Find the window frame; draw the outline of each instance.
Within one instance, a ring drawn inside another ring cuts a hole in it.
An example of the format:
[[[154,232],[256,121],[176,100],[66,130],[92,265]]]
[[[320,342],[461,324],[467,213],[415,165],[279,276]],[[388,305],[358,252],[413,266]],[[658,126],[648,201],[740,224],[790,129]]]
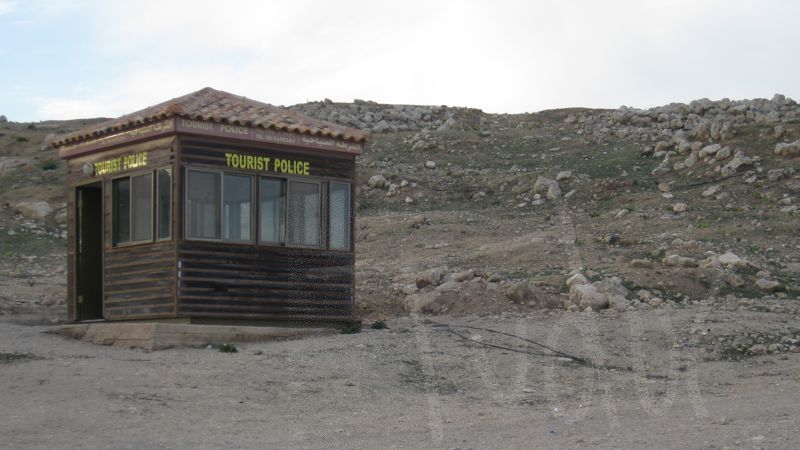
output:
[[[201,167],[184,166],[183,189],[183,212],[182,216],[183,224],[183,239],[191,241],[216,242],[230,244],[251,245],[257,242],[255,234],[257,232],[255,200],[258,193],[255,184],[253,181],[259,179],[254,173],[231,171]],[[189,175],[189,171],[204,172],[220,175],[220,185],[219,204],[217,205],[219,209],[219,222],[220,220],[219,238],[210,238],[194,237],[189,235],[189,228],[190,224],[187,219],[188,205],[188,191],[186,187],[188,183]],[[245,176],[249,177],[251,181],[250,186],[250,240],[239,240],[225,239],[224,194],[224,177],[226,173],[232,176]]]
[[[154,219],[154,237],[155,241],[160,242],[168,241],[172,240],[173,234],[174,185],[175,181],[174,173],[174,169],[172,165],[166,165],[168,166],[159,167],[154,170],[154,183],[155,185],[154,202],[153,206],[155,210]],[[168,189],[169,195],[169,211],[167,220],[169,224],[168,229],[168,236],[164,237],[160,237],[159,235],[161,219],[161,213],[158,203],[160,191],[159,187],[158,178],[159,172],[162,170],[168,170],[170,180]]]
[[[326,202],[323,186],[327,181],[319,179],[312,179],[296,177],[287,177],[286,213],[285,218],[286,222],[286,226],[285,246],[290,248],[313,249],[327,250],[327,223],[325,219],[325,210],[324,206]],[[290,209],[292,190],[292,182],[298,182],[316,185],[319,198],[318,206],[319,208],[319,237],[317,245],[302,245],[289,242],[289,236],[291,209]]]
[[[226,243],[251,244],[255,241],[255,221],[254,213],[256,212],[254,198],[256,192],[254,180],[258,178],[253,174],[239,172],[221,171],[220,186],[220,237],[220,241]],[[249,239],[225,239],[225,233],[226,229],[225,222],[225,174],[232,176],[246,177],[250,179],[250,201],[249,232]]]
[[[183,165],[179,191],[182,195],[182,209],[180,217],[183,222],[181,239],[188,241],[223,243],[230,245],[244,245],[248,246],[327,251],[341,253],[353,253],[355,244],[353,237],[353,218],[354,180],[350,178],[310,176],[280,176],[280,174],[261,174],[248,171],[227,170],[200,165]],[[188,194],[187,187],[189,171],[195,171],[220,174],[220,199],[219,206],[220,238],[208,238],[190,237],[188,233],[189,223],[186,219]],[[289,221],[291,188],[292,182],[300,182],[317,185],[319,196],[319,244],[312,246],[289,243]],[[224,239],[224,182],[223,178],[225,174],[251,177],[251,237],[249,241]],[[283,243],[261,240],[261,183],[262,179],[284,181],[286,188],[286,199],[283,209],[285,233]],[[349,249],[330,248],[329,192],[331,184],[349,185],[348,223],[349,231]]]
[[[289,180],[286,178],[259,175],[257,178],[258,187],[257,188],[258,203],[257,210],[257,244],[266,246],[279,247],[290,247],[287,242],[288,226],[287,222],[288,220],[289,193]],[[261,203],[262,199],[261,182],[263,180],[270,180],[282,182],[284,189],[284,198],[282,215],[284,232],[283,231],[282,241],[268,241],[262,239],[261,226]]]
[[[353,252],[353,183],[349,181],[330,180],[327,184],[328,195],[325,202],[327,207],[326,210],[327,219],[326,227],[327,231],[326,248],[331,251],[346,252]],[[333,248],[331,245],[331,219],[330,215],[331,205],[331,196],[330,192],[334,184],[347,186],[347,198],[346,207],[347,211],[346,224],[347,231],[346,236],[348,244],[345,248]]]
[[[112,248],[124,247],[152,243],[156,241],[156,235],[157,231],[155,228],[156,224],[155,219],[157,212],[155,211],[156,171],[152,169],[148,170],[143,170],[124,174],[110,178],[111,194],[112,199],[111,203],[111,240]],[[132,178],[137,177],[151,175],[151,193],[150,197],[151,219],[150,223],[151,233],[151,238],[143,240],[133,240],[133,185]],[[114,185],[115,181],[125,178],[129,179],[129,191],[128,195],[129,213],[128,221],[129,225],[129,240],[121,242],[116,241],[117,238],[116,233],[117,226],[116,217],[116,205],[114,201],[115,196],[114,189]]]

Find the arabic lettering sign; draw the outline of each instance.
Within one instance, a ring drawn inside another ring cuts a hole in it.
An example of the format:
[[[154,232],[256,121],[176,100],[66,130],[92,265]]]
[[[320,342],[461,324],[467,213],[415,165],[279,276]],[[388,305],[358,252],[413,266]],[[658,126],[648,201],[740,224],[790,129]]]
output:
[[[67,155],[71,156],[89,152],[96,149],[118,144],[131,142],[142,139],[167,134],[175,130],[173,119],[167,119],[162,121],[141,127],[83,142],[77,144],[64,146],[59,149],[59,154],[63,157]]]
[[[259,129],[242,126],[201,121],[200,120],[178,119],[176,127],[177,131],[250,140],[270,143],[314,148],[354,154],[359,154],[363,152],[364,148],[363,144],[336,139],[303,135],[296,133]]]

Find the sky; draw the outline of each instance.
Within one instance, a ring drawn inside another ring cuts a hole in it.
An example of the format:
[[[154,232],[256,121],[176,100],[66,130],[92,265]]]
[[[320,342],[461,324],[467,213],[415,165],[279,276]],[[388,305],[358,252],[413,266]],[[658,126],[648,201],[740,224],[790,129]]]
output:
[[[770,98],[777,92],[796,99],[800,98],[800,2],[793,0],[663,0],[496,0],[272,1],[141,0],[133,1],[49,0],[0,0],[0,113],[13,121],[116,117],[208,86],[276,105],[288,105],[327,98],[344,102],[361,99],[387,103],[468,106],[496,113],[516,113],[575,106],[613,108],[623,105],[644,108],[702,98]]]

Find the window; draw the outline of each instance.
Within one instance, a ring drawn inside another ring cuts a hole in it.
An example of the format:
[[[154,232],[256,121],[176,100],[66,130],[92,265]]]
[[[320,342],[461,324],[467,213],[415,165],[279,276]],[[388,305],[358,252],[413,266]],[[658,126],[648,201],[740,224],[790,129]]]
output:
[[[112,185],[113,209],[113,244],[130,242],[130,177],[113,180]]]
[[[188,238],[211,239],[220,239],[220,229],[220,173],[207,172],[194,170],[187,170],[186,185],[186,234]]]
[[[172,172],[171,168],[162,168],[157,171],[157,239],[169,239],[171,236],[171,216]]]
[[[284,244],[285,240],[285,221],[286,199],[286,184],[285,180],[265,178],[260,178],[260,242]]]
[[[244,176],[224,174],[223,179],[223,208],[224,220],[223,224],[224,234],[224,240],[237,241],[252,241],[252,236],[251,215],[252,205],[251,201],[252,197],[252,176]]]
[[[190,239],[200,239],[249,242],[253,239],[252,203],[253,177],[248,175],[239,175],[197,170],[187,170],[186,183],[186,208],[185,221],[186,237]]]
[[[171,239],[171,214],[172,170],[169,166],[149,173],[118,178],[112,181],[112,231],[113,245],[131,243],[152,242],[155,236],[159,239]]]
[[[152,218],[153,214],[153,174],[144,175],[131,177],[131,241],[134,242],[152,240],[153,232],[153,222]]]
[[[341,251],[352,251],[352,187],[351,183],[295,177],[283,178],[201,168],[187,168],[184,189],[184,238],[239,243],[256,243],[266,245],[327,249]],[[167,215],[168,196],[165,192],[163,202],[158,191],[155,196]],[[165,173],[163,183],[161,179],[162,174],[158,173],[157,186],[170,184],[169,173]]]
[[[113,213],[113,244],[148,241],[153,239],[153,196],[153,174],[146,174],[117,179],[112,181]]]
[[[287,240],[290,245],[319,247],[321,243],[321,205],[320,184],[296,181],[289,181],[288,226],[288,235]]]
[[[345,183],[340,183],[330,182],[329,207],[329,248],[337,250],[350,250],[350,185]]]

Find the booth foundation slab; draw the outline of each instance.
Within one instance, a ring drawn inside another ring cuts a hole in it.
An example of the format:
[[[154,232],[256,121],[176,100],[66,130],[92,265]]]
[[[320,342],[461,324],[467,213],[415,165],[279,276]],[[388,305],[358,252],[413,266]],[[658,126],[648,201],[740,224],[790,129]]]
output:
[[[336,334],[339,330],[328,328],[257,327],[253,326],[232,326],[166,323],[131,323],[98,323],[66,325],[53,330],[56,334],[94,344],[126,348],[136,348],[152,351],[178,347],[200,347],[212,344],[226,344],[248,342],[265,342],[295,339]]]

